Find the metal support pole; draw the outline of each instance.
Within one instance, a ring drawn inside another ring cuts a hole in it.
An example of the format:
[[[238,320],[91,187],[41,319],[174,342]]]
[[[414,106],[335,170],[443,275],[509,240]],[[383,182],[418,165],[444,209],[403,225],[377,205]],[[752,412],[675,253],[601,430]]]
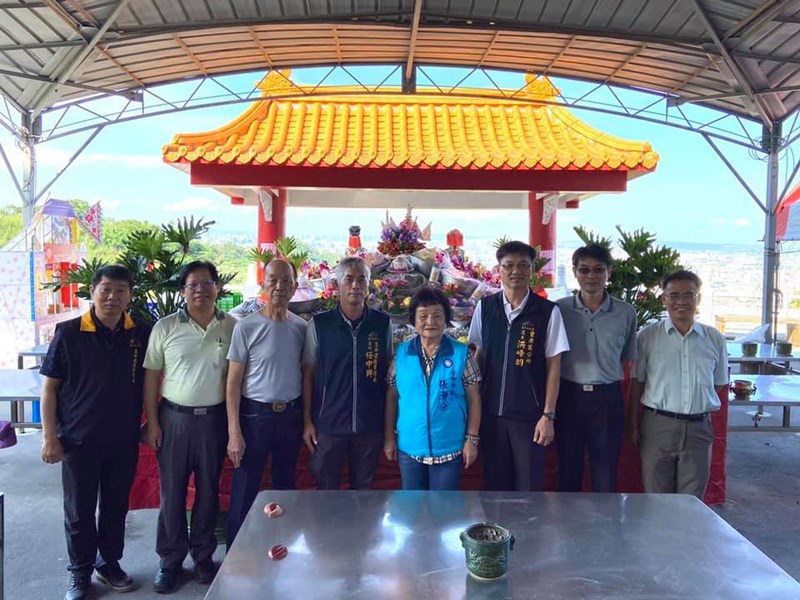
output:
[[[417,75],[417,71],[416,66],[412,65],[411,69],[403,74],[402,88],[402,92],[406,94],[412,94],[416,93]]]
[[[27,226],[33,219],[37,194],[36,189],[37,172],[36,147],[41,136],[42,126],[41,116],[34,117],[32,112],[24,112],[21,118],[21,135],[20,140],[23,150],[22,186],[21,184],[23,207],[23,228]]]
[[[762,303],[762,323],[768,324],[767,336],[767,342],[773,342],[775,338],[775,325],[777,321],[776,306],[777,251],[776,244],[777,214],[779,174],[779,153],[781,133],[781,123],[777,120],[770,129],[765,126],[763,130],[764,148],[768,153],[766,195],[765,202],[765,222],[763,276]]]

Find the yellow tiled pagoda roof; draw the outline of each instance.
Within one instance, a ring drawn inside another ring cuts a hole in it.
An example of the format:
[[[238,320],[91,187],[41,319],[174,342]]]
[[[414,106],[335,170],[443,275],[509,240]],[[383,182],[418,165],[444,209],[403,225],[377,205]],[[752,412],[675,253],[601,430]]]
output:
[[[600,132],[577,118],[556,101],[557,91],[548,80],[530,78],[526,87],[518,93],[484,90],[460,90],[460,97],[426,89],[413,94],[377,92],[368,93],[361,87],[319,88],[310,92],[297,87],[283,73],[271,72],[260,84],[264,96],[230,124],[209,132],[177,135],[163,147],[163,159],[169,163],[200,163],[338,167],[479,169],[545,169],[647,171],[654,169],[659,159],[649,143],[625,140]]]

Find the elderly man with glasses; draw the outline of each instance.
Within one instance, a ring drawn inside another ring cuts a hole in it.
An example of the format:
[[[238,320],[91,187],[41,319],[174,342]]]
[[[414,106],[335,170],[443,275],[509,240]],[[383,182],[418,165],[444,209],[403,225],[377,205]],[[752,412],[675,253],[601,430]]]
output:
[[[486,490],[540,491],[542,487],[545,446],[553,442],[556,405],[559,389],[561,354],[569,349],[561,315],[556,304],[539,296],[529,288],[536,251],[532,246],[519,241],[512,241],[502,245],[496,252],[503,288],[502,292],[481,300],[473,315],[468,340],[478,346],[478,358],[483,367],[481,388],[482,416],[480,431]]]
[[[662,297],[667,310],[667,318],[644,328],[638,333],[638,358],[635,376],[631,384],[629,424],[633,441],[639,444],[642,462],[642,478],[645,491],[652,493],[679,493],[692,494],[702,500],[709,477],[713,436],[710,413],[720,409],[719,394],[728,386],[728,361],[724,336],[713,327],[695,322],[695,316],[700,299],[701,279],[695,274],[684,269],[666,275],[661,282]],[[640,401],[644,409],[640,426],[638,408]]]
[[[569,340],[570,350],[562,356],[561,379],[556,426],[558,461],[558,491],[580,492],[582,488],[585,456],[588,450],[592,490],[596,492],[616,492],[617,470],[624,429],[625,411],[621,384],[624,369],[636,358],[637,315],[632,306],[608,294],[605,289],[611,269],[612,258],[608,249],[595,243],[577,249],[572,256],[573,271],[579,286],[578,293],[558,300]]]
[[[215,569],[212,558],[218,544],[214,533],[219,511],[219,484],[227,443],[225,388],[228,366],[227,356],[236,319],[215,308],[215,304],[220,288],[218,272],[212,262],[192,261],[181,270],[179,281],[185,305],[175,313],[161,319],[154,326],[145,357],[144,405],[147,416],[146,443],[156,451],[160,476],[160,508],[157,527],[156,550],[160,558],[160,566],[153,584],[157,593],[173,592],[185,558],[190,553],[195,565],[195,577],[200,584],[208,584],[214,579]],[[186,503],[187,487],[194,473],[195,496],[190,525],[187,530]],[[163,397],[158,403],[159,387]]]

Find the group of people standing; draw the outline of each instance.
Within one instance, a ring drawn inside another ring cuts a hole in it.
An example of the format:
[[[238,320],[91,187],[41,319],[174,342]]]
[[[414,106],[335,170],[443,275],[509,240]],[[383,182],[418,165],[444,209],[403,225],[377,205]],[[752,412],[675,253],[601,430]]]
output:
[[[389,317],[366,306],[370,267],[359,257],[345,257],[335,267],[341,303],[307,322],[287,310],[297,284],[293,265],[277,258],[264,268],[264,308],[238,321],[215,307],[221,284],[214,264],[198,261],[186,264],[179,278],[185,306],[151,327],[127,315],[134,281],[123,266],[102,267],[91,282],[93,306],[83,317],[59,324],[42,367],[43,461],[62,464],[65,520],[71,577],[66,600],[85,599],[92,575],[119,592],[131,589],[134,583],[121,567],[127,501],[136,468],[142,406],[147,418],[140,437],[157,452],[161,486],[156,548],[161,561],[153,583],[156,593],[175,591],[185,558],[191,555],[199,583],[213,580],[220,475],[226,454],[234,467],[226,543],[232,544],[259,490],[268,460],[273,489],[293,489],[298,452],[304,443],[310,453],[308,467],[319,489],[339,489],[346,462],[350,489],[369,489],[381,454],[398,463],[403,489],[458,490],[462,472],[481,455],[486,490],[541,491],[546,447],[556,440],[559,491],[581,491],[587,451],[593,491],[614,492],[624,430],[639,444],[646,492],[704,494],[708,477],[713,436],[709,413],[719,408],[718,391],[727,384],[727,357],[722,334],[694,321],[702,282],[688,270],[671,273],[661,283],[667,318],[638,331],[635,309],[604,291],[613,262],[607,249],[593,244],[573,253],[573,272],[581,289],[555,303],[534,294],[529,285],[536,250],[515,240],[496,250],[503,291],[480,300],[472,319],[467,345],[444,335],[452,315],[449,300],[439,288],[425,285],[411,299],[409,318],[418,335],[394,348]],[[196,493],[189,524],[186,515],[187,488],[192,474]],[[631,373],[630,410],[626,416],[621,383]]]

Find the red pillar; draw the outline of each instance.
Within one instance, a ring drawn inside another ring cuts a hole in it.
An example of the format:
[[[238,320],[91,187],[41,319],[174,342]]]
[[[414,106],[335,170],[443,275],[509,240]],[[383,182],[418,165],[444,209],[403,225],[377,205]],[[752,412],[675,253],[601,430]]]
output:
[[[267,220],[262,201],[258,201],[257,245],[259,249],[271,249],[274,253],[275,249],[275,241],[279,238],[285,236],[286,214],[286,189],[279,189],[277,195],[271,193],[270,191],[264,190],[260,195],[266,198],[272,197],[271,206],[271,219]],[[263,266],[259,263],[257,275],[258,281],[261,282],[263,278]]]
[[[536,192],[529,192],[528,204],[529,216],[529,244],[541,247],[540,255],[550,260],[541,272],[548,278],[552,285],[555,279],[556,222],[556,211],[555,201],[548,201],[539,199]]]

